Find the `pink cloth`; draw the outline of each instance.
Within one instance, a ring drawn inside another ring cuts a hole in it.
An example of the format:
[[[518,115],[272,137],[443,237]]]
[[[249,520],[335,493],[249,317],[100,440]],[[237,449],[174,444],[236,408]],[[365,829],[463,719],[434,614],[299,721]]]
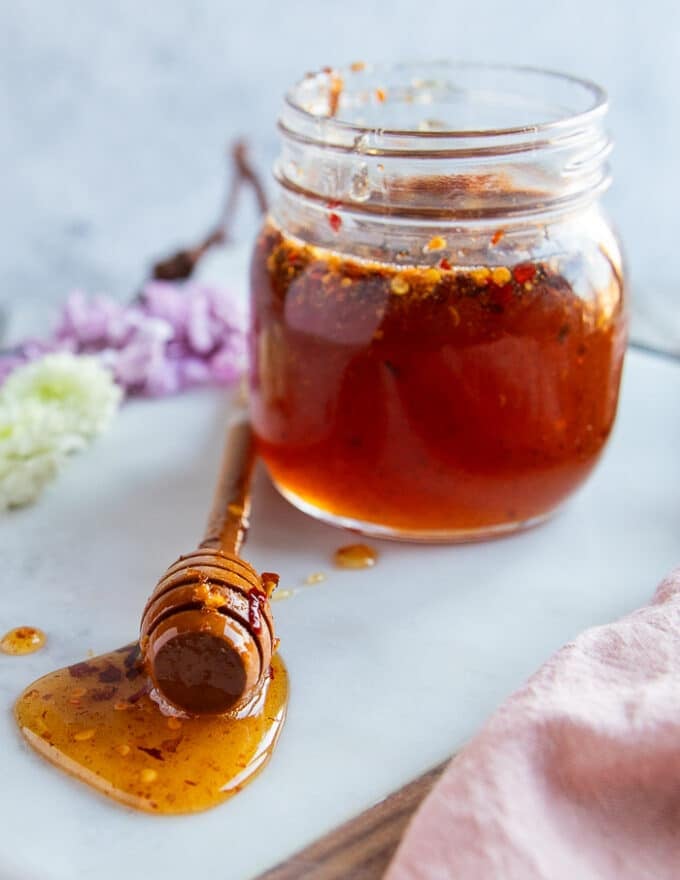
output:
[[[384,880],[645,880],[680,879],[680,568],[660,585],[651,604],[610,625],[588,630],[563,648],[493,715],[479,734],[454,759],[414,817]]]

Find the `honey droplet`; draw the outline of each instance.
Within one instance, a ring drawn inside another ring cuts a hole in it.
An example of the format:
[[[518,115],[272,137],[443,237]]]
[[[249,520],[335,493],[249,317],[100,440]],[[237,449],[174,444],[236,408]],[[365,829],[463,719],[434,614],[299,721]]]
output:
[[[0,640],[0,651],[10,655],[21,655],[33,653],[41,649],[46,644],[46,636],[44,632],[36,627],[26,626],[21,626],[7,632]]]
[[[296,594],[297,590],[285,589],[278,589],[272,596],[271,601],[274,602],[282,601],[288,599],[292,597]]]
[[[358,569],[371,567],[376,564],[378,556],[377,551],[367,545],[361,544],[342,546],[334,553],[334,564],[340,568],[353,569]]]

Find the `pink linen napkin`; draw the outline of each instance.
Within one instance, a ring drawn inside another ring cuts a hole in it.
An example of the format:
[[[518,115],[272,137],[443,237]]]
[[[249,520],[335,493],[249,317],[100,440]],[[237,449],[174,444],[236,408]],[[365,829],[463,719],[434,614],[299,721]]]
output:
[[[384,880],[656,880],[680,879],[680,568],[660,584],[651,604],[612,624],[588,630],[558,652],[494,714],[481,731],[451,763],[413,819]]]

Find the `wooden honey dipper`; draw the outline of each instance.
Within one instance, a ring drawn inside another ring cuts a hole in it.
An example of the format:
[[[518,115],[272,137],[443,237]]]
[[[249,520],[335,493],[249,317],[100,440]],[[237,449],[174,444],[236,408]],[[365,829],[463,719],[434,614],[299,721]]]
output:
[[[145,608],[141,623],[140,645],[145,666],[157,690],[174,707],[193,715],[237,712],[257,695],[269,671],[275,640],[269,597],[278,583],[278,575],[270,573],[259,574],[239,554],[247,533],[250,504],[250,487],[255,458],[254,443],[250,426],[244,418],[232,424],[228,432],[219,479],[204,538],[196,550],[178,559],[160,579]]]

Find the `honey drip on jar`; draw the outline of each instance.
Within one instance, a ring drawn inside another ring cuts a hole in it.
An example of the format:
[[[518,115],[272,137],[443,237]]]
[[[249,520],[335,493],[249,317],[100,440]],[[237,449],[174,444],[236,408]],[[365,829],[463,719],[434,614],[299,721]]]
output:
[[[359,569],[371,567],[376,564],[378,556],[377,552],[372,547],[362,544],[355,544],[341,547],[336,550],[334,554],[334,564],[338,567],[348,569]]]
[[[13,655],[23,655],[33,653],[41,649],[46,644],[46,636],[44,632],[36,627],[28,626],[21,626],[13,629],[4,634],[0,640],[0,651],[6,654]]]
[[[274,656],[269,677],[254,702],[237,716],[183,717],[165,714],[149,693],[149,683],[139,661],[139,648],[137,642],[115,651],[53,672],[33,683],[18,699],[14,712],[23,736],[38,753],[62,770],[129,807],[154,813],[188,813],[209,809],[239,792],[267,764],[275,746],[286,715],[288,680],[285,666],[279,656]]]

